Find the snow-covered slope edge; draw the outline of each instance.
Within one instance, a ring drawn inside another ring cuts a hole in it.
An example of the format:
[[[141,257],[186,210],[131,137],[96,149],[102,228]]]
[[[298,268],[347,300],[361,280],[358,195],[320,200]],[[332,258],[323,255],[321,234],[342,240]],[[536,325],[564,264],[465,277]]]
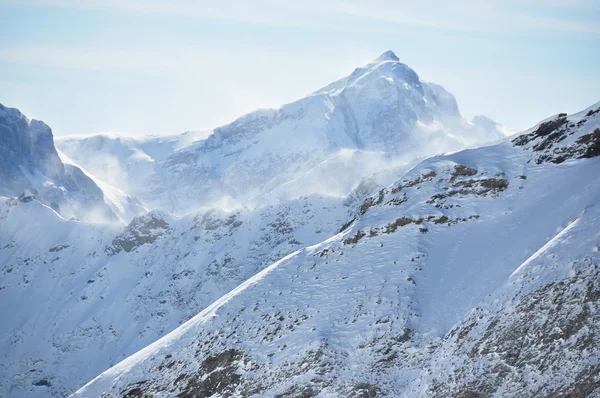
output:
[[[403,179],[368,199],[343,231],[320,244],[308,247],[277,263],[219,301],[179,329],[97,377],[74,395],[81,396],[297,396],[493,396],[586,395],[599,393],[597,334],[600,295],[598,285],[600,198],[600,102],[576,115],[557,115],[512,140],[496,145],[428,159],[407,173]]]
[[[600,324],[600,220],[600,205],[596,204],[584,212],[518,268],[504,284],[473,310],[469,316],[450,332],[413,388],[414,392],[436,397],[479,395],[484,396],[491,395],[521,397],[545,396],[594,397],[600,392],[600,337],[596,332]]]

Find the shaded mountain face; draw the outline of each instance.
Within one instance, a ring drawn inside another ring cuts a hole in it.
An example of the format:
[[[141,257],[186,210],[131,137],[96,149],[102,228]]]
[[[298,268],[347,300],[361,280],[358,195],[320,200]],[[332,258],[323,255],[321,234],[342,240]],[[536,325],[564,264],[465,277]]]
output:
[[[129,217],[128,212],[121,212],[109,199],[105,199],[104,193],[93,180],[76,165],[63,162],[55,148],[51,129],[41,121],[30,120],[17,110],[0,105],[0,196],[18,196],[26,191],[25,196],[35,197],[64,217],[90,221],[115,222]],[[134,212],[143,207],[131,199]],[[114,212],[111,205],[115,208]]]
[[[65,179],[65,171],[62,163],[54,147],[51,129],[41,121],[29,120],[17,110],[0,105],[0,135],[2,139],[0,143],[0,177],[2,181],[0,192],[3,196],[12,195],[16,192],[20,193],[31,186],[30,180],[37,175],[41,175],[51,179]]]
[[[517,137],[491,146],[425,159],[396,182],[365,199],[333,237],[294,252],[268,266],[211,304],[184,325],[98,376],[74,395],[79,396],[336,396],[368,397],[391,396],[514,396],[594,396],[600,392],[598,327],[600,244],[600,179],[597,146],[600,142],[600,102],[578,114],[554,116]]]
[[[405,164],[429,155],[462,149],[504,137],[503,127],[490,120],[481,118],[472,122],[461,117],[454,97],[440,86],[422,81],[414,70],[399,61],[393,53],[387,52],[371,63],[357,69],[351,74],[306,97],[275,110],[260,110],[244,116],[227,125],[215,129],[210,135],[187,145],[166,145],[167,139],[144,141],[114,137],[66,138],[58,142],[59,148],[93,174],[115,169],[127,186],[119,187],[137,197],[150,208],[161,208],[177,214],[182,214],[226,200],[233,203],[252,204],[262,203],[267,192],[272,200],[296,198],[308,194],[347,195],[364,178],[392,163]],[[320,180],[335,173],[341,164],[345,168],[344,179],[334,184],[318,184]],[[164,151],[154,151],[159,145]],[[173,140],[179,143],[183,136]]]

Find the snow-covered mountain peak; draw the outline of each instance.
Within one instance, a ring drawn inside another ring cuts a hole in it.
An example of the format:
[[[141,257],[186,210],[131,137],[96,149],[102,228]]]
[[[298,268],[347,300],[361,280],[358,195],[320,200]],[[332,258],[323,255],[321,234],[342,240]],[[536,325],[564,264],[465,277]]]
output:
[[[416,124],[433,125],[460,130],[465,126],[451,126],[461,122],[461,117],[455,97],[441,86],[433,83],[423,81],[412,67],[399,61],[393,52],[388,51],[372,62],[357,68],[348,76],[338,80],[317,91],[314,95],[326,95],[336,98],[341,96],[344,103],[348,103],[376,115],[366,115],[358,120],[365,118],[372,118],[383,113],[382,117],[396,119],[396,124],[390,126],[396,134],[410,130]],[[380,130],[383,134],[386,128]]]
[[[385,164],[405,165],[420,158],[495,141],[504,135],[496,122],[478,123],[470,122],[461,116],[454,96],[438,85],[422,81],[414,70],[400,61],[392,51],[386,51],[375,61],[355,69],[352,73],[305,97],[276,109],[259,110],[245,115],[226,125],[214,129],[211,135],[193,142],[186,140],[186,146],[168,147],[159,144],[162,153],[150,154],[149,145],[129,140],[103,139],[101,145],[94,145],[93,140],[64,140],[59,143],[61,150],[93,174],[141,200],[147,208],[162,208],[179,215],[195,211],[225,199],[233,203],[248,204],[258,197],[260,204],[267,193],[276,200],[297,198],[306,195],[348,195],[362,179],[380,171]],[[323,182],[343,168],[344,179],[337,178],[334,189]]]
[[[400,60],[392,50],[388,50],[383,53],[372,62],[398,61]]]
[[[404,83],[411,85],[416,85],[421,82],[418,74],[411,68],[407,65],[399,61],[399,58],[391,51],[387,51],[371,62],[363,66],[357,67],[350,75],[333,82],[325,87],[315,92],[315,94],[319,94],[340,95],[344,89],[351,87],[357,87],[361,88],[371,82],[382,78],[393,84],[400,86]]]

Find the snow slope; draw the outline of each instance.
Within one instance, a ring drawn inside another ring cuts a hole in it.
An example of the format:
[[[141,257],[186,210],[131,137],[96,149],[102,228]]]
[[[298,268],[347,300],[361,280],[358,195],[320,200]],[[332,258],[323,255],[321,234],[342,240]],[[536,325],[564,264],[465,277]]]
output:
[[[0,325],[0,396],[65,396],[102,371],[173,330],[224,294],[274,261],[302,247],[316,243],[335,233],[376,185],[366,181],[347,198],[309,196],[272,205],[228,211],[216,209],[179,218],[157,210],[136,218],[125,228],[109,224],[91,224],[66,220],[35,199],[25,202],[12,198],[0,198],[0,315],[4,321]]]
[[[495,145],[425,159],[395,183],[368,198],[339,233],[322,242],[297,251],[271,265],[214,302],[181,327],[98,376],[73,395],[78,396],[305,396],[353,396],[357,397],[398,396],[596,396],[600,391],[598,334],[600,238],[598,227],[600,220],[600,102],[578,114],[554,116],[516,138]]]
[[[383,165],[406,164],[423,157],[491,142],[506,136],[503,127],[482,116],[469,121],[461,117],[454,97],[440,86],[422,81],[414,71],[404,64],[391,52],[386,52],[373,62],[358,68],[351,74],[306,97],[277,109],[260,110],[241,117],[230,124],[217,128],[207,137],[192,143],[197,137],[182,144],[182,135],[162,141],[104,136],[61,139],[58,144],[60,149],[96,176],[140,199],[148,208],[160,208],[179,215],[226,200],[233,204],[253,205],[264,199],[263,195],[268,192],[274,200],[295,198],[308,194],[326,194],[347,195],[363,177],[369,176]],[[344,168],[344,177],[334,185],[318,183],[324,176],[333,176],[341,164]]]

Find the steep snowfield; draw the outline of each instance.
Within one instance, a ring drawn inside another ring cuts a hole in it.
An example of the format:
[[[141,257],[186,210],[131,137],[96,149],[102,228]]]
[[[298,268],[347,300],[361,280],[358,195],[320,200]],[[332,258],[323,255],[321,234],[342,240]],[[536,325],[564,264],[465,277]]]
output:
[[[30,120],[16,109],[7,108],[0,104],[0,196],[18,196],[22,194],[35,197],[61,214],[65,218],[81,219],[92,222],[117,222],[121,219],[128,219],[143,210],[141,204],[123,193],[119,199],[121,204],[129,200],[128,208],[116,206],[103,192],[93,179],[72,162],[63,162],[55,148],[51,129],[41,121]]]
[[[600,102],[575,116],[555,116],[512,140],[492,146],[429,158],[410,170],[399,181],[373,195],[360,206],[343,231],[322,242],[297,251],[267,267],[214,302],[181,327],[98,376],[74,395],[79,396],[306,396],[465,396],[594,396],[600,392],[598,335],[600,218]]]
[[[124,230],[117,225],[93,224],[65,220],[51,209],[35,200],[0,199],[0,315],[4,321],[0,325],[0,396],[63,396],[72,392],[99,373],[171,331],[227,292],[274,261],[302,247],[319,242],[335,233],[376,185],[366,182],[348,198],[310,196],[254,209],[244,208],[233,211],[214,210],[177,218],[158,210],[134,219]]]
[[[600,234],[598,230],[600,223],[600,209],[597,203],[584,211],[546,244],[519,266],[501,286],[468,315],[464,321],[449,333],[428,364],[426,372],[413,384],[412,392],[426,391],[431,395],[440,397],[472,394],[525,397],[530,396],[548,396],[595,397],[600,391],[600,338],[597,333],[600,322]]]
[[[503,127],[484,117],[477,117],[471,122],[461,117],[454,97],[440,86],[422,81],[414,71],[404,64],[391,52],[387,52],[370,64],[356,69],[353,73],[306,97],[275,110],[258,110],[217,129],[204,139],[194,137],[181,144],[181,137],[146,140],[105,136],[61,139],[58,144],[61,150],[99,178],[138,198],[149,208],[161,208],[179,215],[224,201],[246,205],[259,203],[267,191],[273,199],[292,199],[308,194],[326,194],[347,195],[363,177],[369,176],[383,164],[407,164],[418,158],[491,142],[506,136]],[[324,176],[333,176],[340,164],[344,165],[343,179],[338,180],[335,185],[317,183]]]

